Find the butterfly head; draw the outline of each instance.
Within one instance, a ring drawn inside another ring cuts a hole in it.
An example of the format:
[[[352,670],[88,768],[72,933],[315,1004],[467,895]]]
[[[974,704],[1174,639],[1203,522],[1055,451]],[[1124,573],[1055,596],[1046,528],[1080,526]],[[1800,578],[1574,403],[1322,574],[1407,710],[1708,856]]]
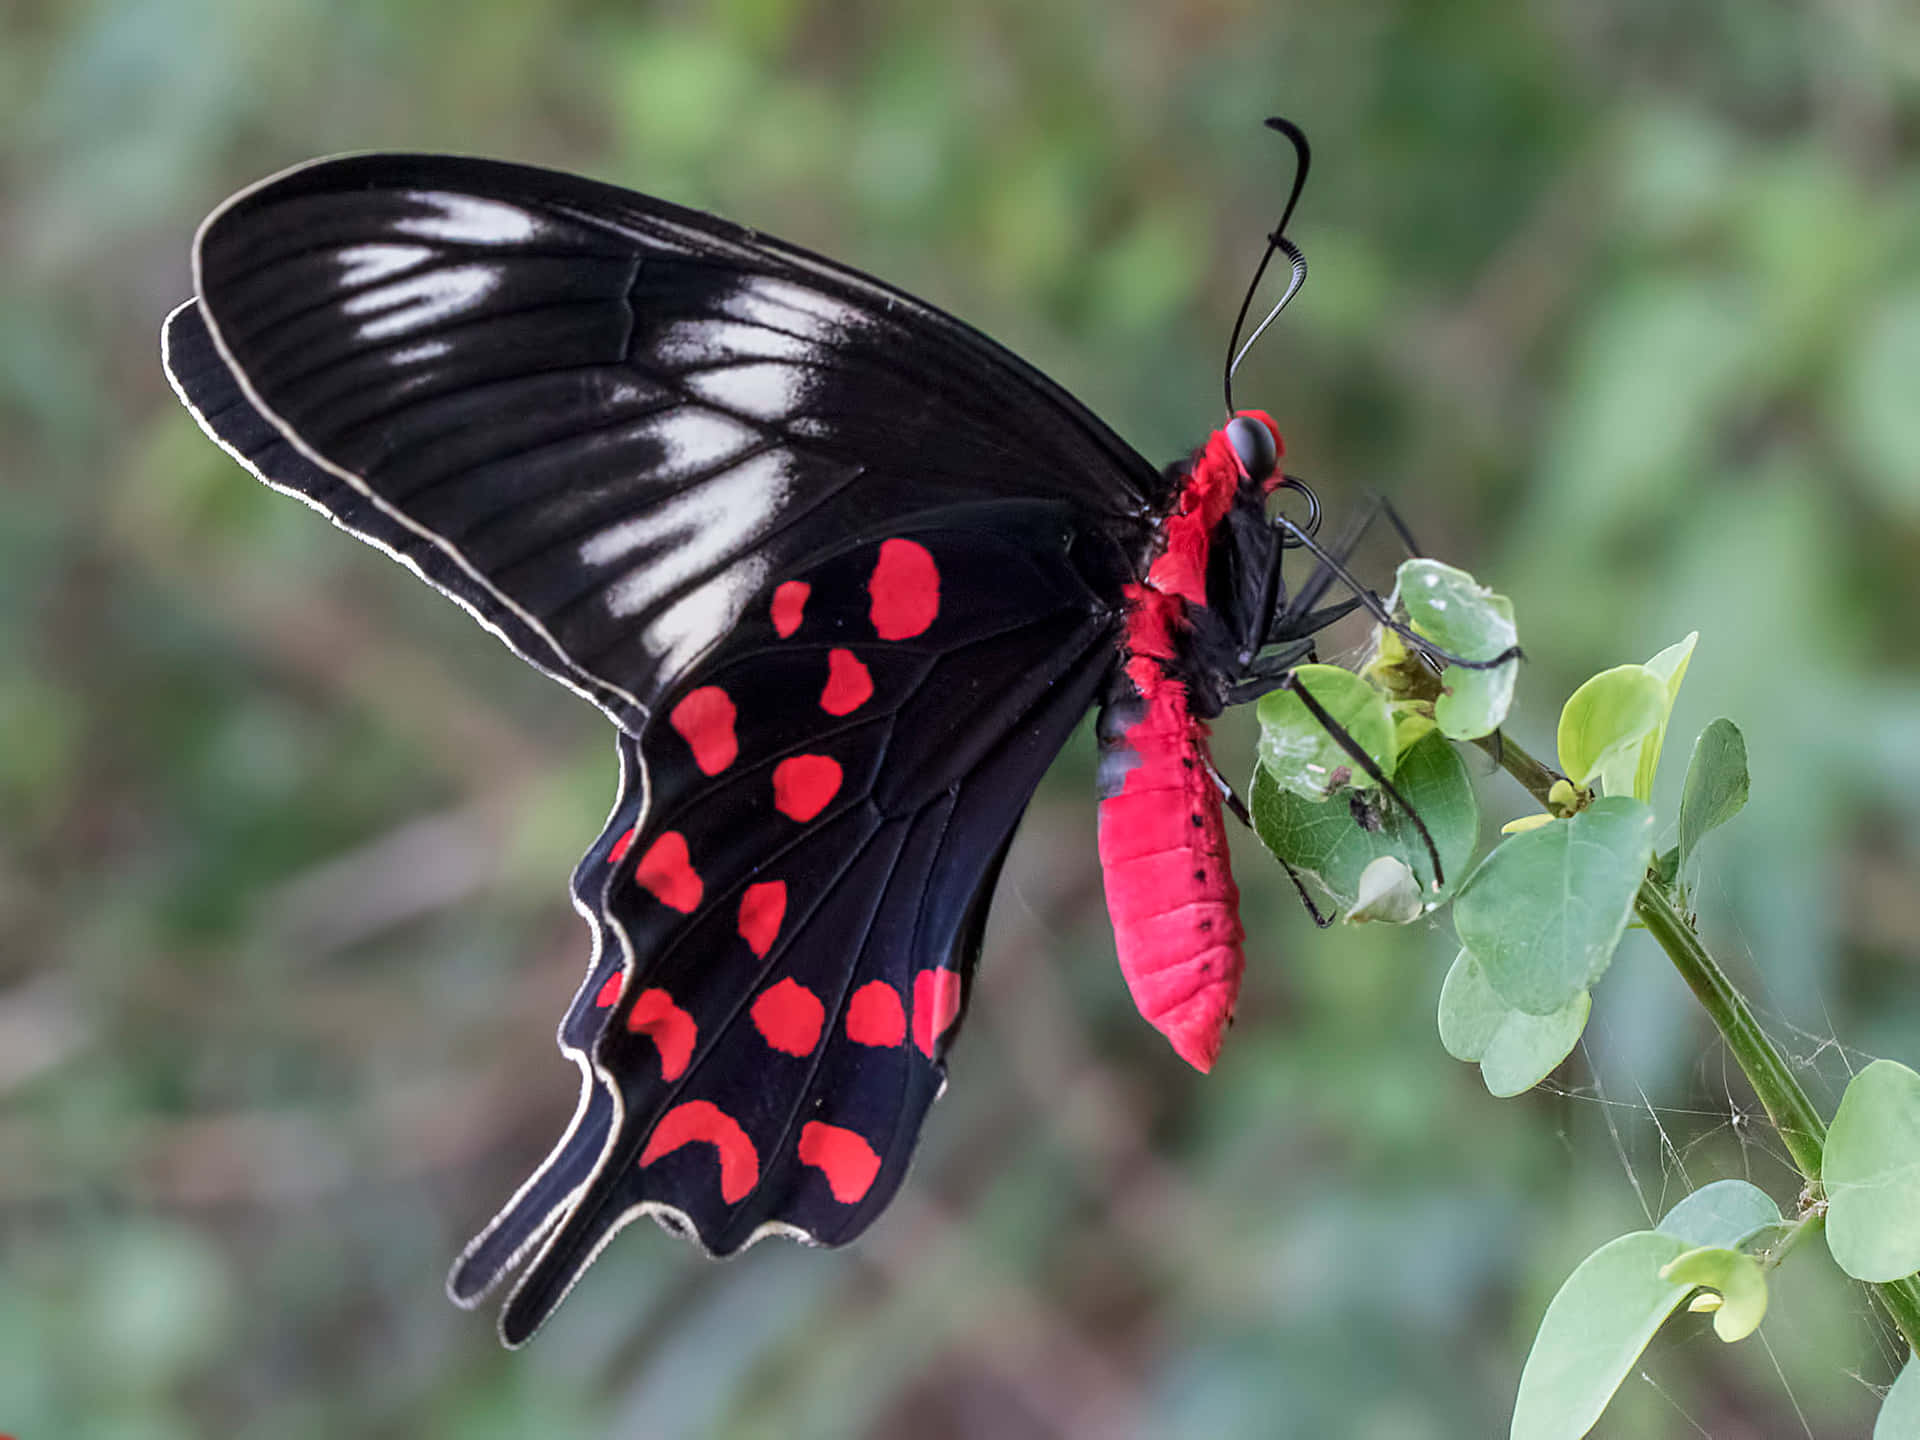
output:
[[[1245,473],[1246,480],[1261,487],[1263,493],[1272,489],[1281,479],[1276,470],[1282,449],[1278,430],[1270,416],[1261,411],[1240,411],[1226,426],[1227,437]]]

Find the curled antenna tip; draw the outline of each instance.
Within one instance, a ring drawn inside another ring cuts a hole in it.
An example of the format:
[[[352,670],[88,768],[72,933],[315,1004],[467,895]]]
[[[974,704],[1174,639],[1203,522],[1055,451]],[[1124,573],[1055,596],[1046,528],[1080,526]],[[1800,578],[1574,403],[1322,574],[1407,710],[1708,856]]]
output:
[[[1267,127],[1285,136],[1295,151],[1296,166],[1289,194],[1279,222],[1267,238],[1268,244],[1240,305],[1228,342],[1224,381],[1227,414],[1234,413],[1232,386],[1234,372],[1247,349],[1272,322],[1305,280],[1305,265],[1298,249],[1285,239],[1285,232],[1303,188],[1310,163],[1310,148],[1304,133],[1298,125],[1280,116],[1270,116],[1264,122]],[[1283,253],[1293,262],[1293,275],[1287,291],[1243,347],[1240,338],[1251,304],[1270,261],[1276,252]]]

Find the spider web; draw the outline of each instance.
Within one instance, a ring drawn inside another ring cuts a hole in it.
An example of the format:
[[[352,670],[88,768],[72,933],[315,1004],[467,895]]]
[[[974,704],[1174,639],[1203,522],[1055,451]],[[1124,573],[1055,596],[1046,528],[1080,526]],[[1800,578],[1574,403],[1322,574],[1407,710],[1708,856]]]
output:
[[[1604,1131],[1622,1180],[1649,1229],[1686,1195],[1717,1180],[1739,1178],[1769,1193],[1792,1220],[1804,1181],[1722,1038],[1691,1007],[1688,1017],[1700,1046],[1681,1083],[1654,1086],[1682,1097],[1672,1103],[1650,1095],[1625,1059],[1606,1010],[1598,1005],[1579,1046],[1579,1083],[1542,1082],[1538,1088],[1575,1108],[1591,1107]],[[1810,1361],[1801,1363],[1799,1388],[1783,1359],[1805,1349],[1806,1330],[1831,1316],[1801,1315],[1777,1291],[1765,1322],[1749,1341],[1764,1357],[1764,1366],[1733,1353],[1701,1326],[1689,1337],[1672,1321],[1636,1369],[1636,1379],[1680,1420],[1685,1434],[1720,1435],[1728,1422],[1707,1411],[1668,1372],[1678,1351],[1714,1371],[1740,1370],[1751,1407],[1760,1375],[1770,1378],[1777,1401],[1767,1429],[1752,1430],[1753,1415],[1742,1416],[1741,1434],[1815,1437],[1815,1419],[1830,1407],[1803,1403]],[[1822,1000],[1820,1030],[1795,1021],[1778,1005],[1730,903],[1717,914],[1731,928],[1744,963],[1739,979],[1753,1011],[1822,1115],[1831,1116],[1846,1085],[1875,1055],[1842,1041]],[[1856,1285],[1851,1308],[1855,1332],[1877,1356],[1879,1376],[1897,1375],[1907,1351],[1895,1328]],[[1789,1270],[1826,1263],[1812,1239],[1769,1276],[1770,1285]],[[1844,1375],[1873,1395],[1875,1408],[1888,1385],[1862,1368],[1848,1367]],[[1619,962],[1665,965],[1665,958],[1649,948],[1638,955],[1623,951]],[[1592,1433],[1597,1436],[1629,1433],[1604,1418]],[[1576,1140],[1567,1127],[1560,1138],[1571,1151]]]

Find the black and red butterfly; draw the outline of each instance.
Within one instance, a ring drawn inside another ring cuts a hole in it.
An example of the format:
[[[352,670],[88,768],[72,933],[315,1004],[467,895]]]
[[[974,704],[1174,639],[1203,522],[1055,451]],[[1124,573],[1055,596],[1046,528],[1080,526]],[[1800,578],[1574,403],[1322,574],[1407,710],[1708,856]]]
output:
[[[1162,474],[1044,376],[941,311],[847,268],[710,216],[563,174],[469,158],[374,154],[307,164],[240,193],[206,220],[194,251],[197,296],[169,317],[162,346],[172,383],[206,431],[250,471],[415,569],[533,664],[602,707],[617,727],[620,797],[571,881],[595,954],[558,1034],[584,1081],[567,1135],[454,1267],[450,1293],[470,1305],[530,1255],[501,1321],[509,1344],[531,1335],[616,1230],[644,1213],[722,1256],[770,1233],[843,1244],[873,1222],[900,1184],[965,1010],[995,876],[1035,784],[1089,707],[1101,706],[1101,852],[1122,967],[1143,1013],[1200,1069],[1211,1065],[1239,988],[1242,937],[1205,722],[1224,706],[1282,683],[1319,626],[1372,595],[1314,609],[1340,567],[1334,556],[1291,598],[1279,562],[1308,532],[1268,514],[1280,439],[1263,413],[1234,416],[1186,463]]]

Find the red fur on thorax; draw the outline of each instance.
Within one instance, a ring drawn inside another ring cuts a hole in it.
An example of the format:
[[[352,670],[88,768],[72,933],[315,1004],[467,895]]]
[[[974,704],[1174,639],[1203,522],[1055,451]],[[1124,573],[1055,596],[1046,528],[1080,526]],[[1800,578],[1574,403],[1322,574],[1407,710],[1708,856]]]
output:
[[[1099,843],[1107,898],[1121,969],[1142,1016],[1168,1037],[1177,1054],[1203,1072],[1211,1068],[1231,1020],[1244,968],[1237,888],[1232,876],[1218,791],[1213,782],[1206,723],[1191,714],[1186,685],[1169,667],[1178,655],[1177,637],[1191,607],[1204,606],[1211,543],[1245,473],[1224,430],[1214,432],[1196,459],[1163,526],[1164,546],[1149,567],[1145,584],[1126,587],[1126,673],[1145,703],[1145,713],[1122,738],[1140,762],[1126,774],[1119,792],[1100,802]],[[1273,422],[1261,412],[1244,412],[1273,430]]]

